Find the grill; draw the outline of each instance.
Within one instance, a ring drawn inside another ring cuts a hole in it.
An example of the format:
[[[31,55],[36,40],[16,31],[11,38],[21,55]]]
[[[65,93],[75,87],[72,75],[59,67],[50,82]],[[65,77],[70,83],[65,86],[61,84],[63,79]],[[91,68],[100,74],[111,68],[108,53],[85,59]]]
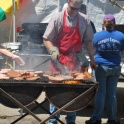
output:
[[[0,87],[10,95],[22,104],[22,105],[27,106],[31,105],[39,96],[42,93],[43,87],[37,87],[30,84],[35,83],[37,82],[35,81],[22,81],[24,82],[20,81],[8,80],[4,81],[6,80],[1,80],[0,83],[1,86]],[[3,97],[5,96],[1,94],[0,99],[0,103],[1,103],[6,106],[9,107],[13,108],[17,108],[20,106],[18,106],[5,97]]]
[[[124,25],[122,24],[116,24],[115,27],[115,29],[123,33],[124,33]]]
[[[49,83],[49,81],[43,80],[39,79],[41,80],[31,81],[25,81],[5,80],[0,80],[0,88],[1,88],[10,95],[23,105],[25,106],[29,106],[30,105],[39,97],[43,90],[45,91],[47,99],[50,100],[48,101],[57,107],[57,108],[61,108],[62,106],[66,104],[73,99],[82,93],[87,91],[89,89],[94,86],[96,86],[96,87],[89,92],[88,92],[84,95],[78,100],[76,101],[71,105],[62,111],[77,111],[83,108],[91,102],[94,97],[96,92],[97,84],[97,83],[92,82],[88,82],[80,84],[76,84],[76,85],[58,83],[54,84]],[[14,108],[18,108],[19,106],[15,104],[7,98],[3,95],[5,94],[1,94],[0,99],[0,103],[8,107]]]
[[[84,93],[94,85],[92,84],[93,85],[86,84],[82,84],[84,85],[80,85],[77,87],[76,86],[78,86],[78,85],[73,85],[73,87],[69,87],[68,85],[64,87],[46,87],[45,91],[46,93],[46,95],[50,103],[51,103],[58,108],[61,108],[62,107],[77,97],[81,94]],[[73,111],[77,111],[84,108],[85,107],[92,101],[94,97],[96,92],[96,88],[91,89],[89,92],[88,92],[80,97],[81,98],[77,100],[68,107],[63,110],[64,111],[69,112]]]

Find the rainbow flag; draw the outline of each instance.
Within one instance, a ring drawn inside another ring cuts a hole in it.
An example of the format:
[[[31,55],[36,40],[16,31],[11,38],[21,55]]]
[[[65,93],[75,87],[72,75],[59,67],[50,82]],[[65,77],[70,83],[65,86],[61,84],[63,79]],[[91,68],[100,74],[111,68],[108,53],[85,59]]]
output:
[[[12,0],[0,0],[0,22],[6,19],[6,14],[11,15],[13,11],[13,4]],[[23,0],[15,0],[16,9],[20,8],[19,7],[19,3],[23,2],[21,1]]]

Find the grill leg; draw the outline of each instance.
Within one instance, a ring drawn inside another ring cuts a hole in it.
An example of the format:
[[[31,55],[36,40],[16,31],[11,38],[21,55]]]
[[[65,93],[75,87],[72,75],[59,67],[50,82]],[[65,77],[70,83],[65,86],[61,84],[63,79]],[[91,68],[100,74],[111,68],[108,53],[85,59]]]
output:
[[[26,113],[19,118],[12,122],[11,124],[15,124],[17,122],[22,119],[30,113]],[[40,106],[43,106],[41,105],[48,101],[49,100],[46,99],[40,103]],[[39,107],[38,104],[37,106],[31,109],[31,111],[33,111]]]
[[[52,115],[52,113],[50,113],[47,109],[42,106],[41,105],[41,104],[36,101],[35,102],[36,104],[49,114]],[[54,118],[62,124],[66,124],[60,120],[60,119],[55,116],[53,116]]]

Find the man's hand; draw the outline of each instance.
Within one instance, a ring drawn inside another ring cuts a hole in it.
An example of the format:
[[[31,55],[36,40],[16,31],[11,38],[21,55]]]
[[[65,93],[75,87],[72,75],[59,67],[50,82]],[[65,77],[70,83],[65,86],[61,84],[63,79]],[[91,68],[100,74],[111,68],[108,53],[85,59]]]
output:
[[[92,60],[91,58],[90,63],[91,68],[95,70],[96,68],[96,64],[93,58]]]
[[[25,63],[22,58],[16,55],[15,54],[12,58],[15,62],[22,66],[25,64]]]
[[[49,52],[51,55],[52,60],[56,62],[56,61],[59,57],[59,49],[56,47],[54,46],[50,48],[49,51]]]

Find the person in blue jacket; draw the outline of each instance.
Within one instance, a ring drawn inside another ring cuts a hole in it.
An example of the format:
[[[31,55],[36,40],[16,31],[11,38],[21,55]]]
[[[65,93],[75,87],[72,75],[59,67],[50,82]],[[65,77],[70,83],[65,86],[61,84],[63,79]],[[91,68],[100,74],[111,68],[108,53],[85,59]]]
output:
[[[95,100],[94,112],[89,120],[85,121],[85,124],[101,124],[102,121],[101,120],[103,115],[105,100],[106,97],[107,111],[107,115],[108,121],[107,119],[107,124],[120,124],[120,122],[117,118],[117,112],[116,93],[117,85],[121,71],[121,65],[120,67],[121,58],[120,53],[124,54],[124,34],[116,30],[114,30],[115,22],[115,18],[113,15],[109,14],[108,14],[104,16],[103,25],[103,30],[99,32],[95,33],[94,37],[92,42],[96,50],[95,51],[94,59],[97,65],[95,70],[95,74],[97,82],[99,83],[97,92]]]

